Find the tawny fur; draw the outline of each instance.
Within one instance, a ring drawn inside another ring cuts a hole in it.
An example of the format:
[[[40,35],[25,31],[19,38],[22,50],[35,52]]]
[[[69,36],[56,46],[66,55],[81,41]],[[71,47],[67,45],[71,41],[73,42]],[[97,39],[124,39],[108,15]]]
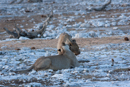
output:
[[[31,71],[33,69],[37,71],[42,70],[51,69],[56,70],[65,69],[73,67],[78,67],[79,65],[78,61],[77,61],[76,57],[72,51],[70,50],[68,45],[64,45],[66,46],[62,46],[63,50],[64,50],[64,54],[60,55],[50,56],[46,57],[42,57],[38,58],[34,64],[28,69],[27,70],[15,71],[16,72],[25,72],[23,73]]]
[[[71,35],[70,37],[70,35],[66,33],[62,33],[59,37],[58,39],[57,48],[57,49],[61,49],[61,51],[58,51],[59,56],[60,55],[63,54],[63,50],[62,45],[63,47],[62,43],[69,44],[67,45],[71,46],[71,49],[70,49],[74,54],[75,52],[75,56],[76,55],[80,54],[79,46],[77,45],[76,40],[73,40]]]

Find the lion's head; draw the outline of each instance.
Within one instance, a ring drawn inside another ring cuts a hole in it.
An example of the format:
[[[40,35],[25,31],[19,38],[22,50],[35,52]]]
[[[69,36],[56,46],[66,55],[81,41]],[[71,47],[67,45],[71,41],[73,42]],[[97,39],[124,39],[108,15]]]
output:
[[[80,54],[80,52],[78,44],[77,45],[76,40],[72,39],[72,36],[66,33],[62,33],[59,37],[57,46],[58,47],[56,48],[61,50],[57,52],[59,53],[57,54],[61,55],[65,52],[64,51],[62,48],[63,44],[62,43],[68,44],[70,48],[71,51],[76,55]]]
[[[77,44],[75,39],[73,39],[71,43],[69,45],[70,50],[76,55],[80,54],[80,50],[78,44]]]

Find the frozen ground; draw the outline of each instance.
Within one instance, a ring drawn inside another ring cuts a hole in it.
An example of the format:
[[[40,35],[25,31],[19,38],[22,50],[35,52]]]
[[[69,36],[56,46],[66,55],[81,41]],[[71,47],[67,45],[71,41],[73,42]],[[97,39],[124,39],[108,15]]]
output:
[[[13,72],[10,72],[10,70],[17,70],[29,68],[35,61],[35,60],[41,56],[55,55],[57,54],[56,49],[57,48],[46,48],[42,49],[32,50],[30,48],[24,47],[19,51],[14,50],[6,51],[2,51],[0,57],[0,84],[4,86],[8,85],[25,86],[29,86],[33,85],[38,86],[72,86],[77,87],[81,86],[98,87],[103,87],[104,85],[107,87],[111,86],[112,87],[120,86],[121,87],[129,87],[130,85],[130,72],[128,71],[124,71],[111,73],[109,73],[115,69],[120,68],[126,68],[130,67],[130,58],[129,60],[130,54],[130,43],[124,43],[120,44],[108,44],[96,46],[91,47],[94,48],[92,51],[85,51],[85,48],[81,48],[81,54],[77,56],[78,61],[79,60],[84,59],[90,60],[90,62],[80,63],[80,67],[78,67],[71,69],[66,69],[55,71],[51,70],[51,69],[43,71],[37,71],[39,72],[34,71],[34,70],[28,73],[24,74],[17,74]],[[115,63],[114,66],[111,66],[112,62],[111,63],[111,59],[114,59]]]
[[[120,87],[130,87],[130,70],[110,73],[114,70],[121,68],[130,68],[130,45],[129,41],[126,43],[111,43],[85,46],[80,47],[82,53],[76,57],[79,60],[87,59],[91,62],[80,63],[80,67],[78,67],[71,69],[66,69],[55,71],[49,69],[49,70],[35,72],[34,70],[28,73],[22,74],[15,73],[10,71],[11,70],[28,69],[35,61],[35,60],[41,56],[57,55],[56,48],[52,47],[46,47],[39,49],[35,49],[33,50],[27,47],[28,46],[21,47],[21,50],[5,50],[6,46],[1,46],[0,57],[0,86],[28,86],[26,87],[37,86],[49,86],[56,87],[54,86],[79,87]],[[13,30],[15,22],[21,29],[26,29],[30,30],[32,29],[36,29],[44,22],[45,18],[41,18],[41,15],[45,15],[49,13],[53,7],[54,15],[53,19],[48,26],[43,39],[57,39],[60,33],[66,32],[73,36],[73,38],[93,38],[97,37],[97,38],[118,36],[122,36],[122,37],[130,35],[130,0],[112,0],[112,3],[104,11],[94,12],[96,11],[89,12],[85,10],[95,6],[101,5],[107,2],[107,0],[48,0],[43,0],[43,3],[27,3],[26,0],[20,4],[16,4],[19,0],[13,4],[8,4],[13,0],[0,0],[0,23],[1,21],[0,28],[0,40],[1,38],[0,44],[7,41],[10,41],[10,44],[8,44],[11,48],[11,44],[24,43],[23,39],[27,39],[22,37],[18,40],[19,39],[12,39],[18,42],[16,43],[11,39],[1,40],[9,37],[2,29],[3,27],[7,27],[11,30]],[[113,58],[115,62],[114,66],[111,66],[112,62],[111,61]],[[81,45],[84,42],[80,42]],[[92,48],[89,51],[88,48]],[[52,5],[53,2],[53,6]]]
[[[41,15],[45,15],[50,13],[53,7],[54,16],[47,28],[47,29],[46,33],[42,36],[46,37],[43,39],[52,39],[57,38],[60,33],[66,32],[70,34],[74,37],[77,38],[81,38],[81,37],[85,38],[98,37],[104,37],[116,35],[129,35],[130,33],[129,27],[130,23],[130,1],[128,0],[112,0],[112,3],[108,6],[107,7],[105,11],[96,11],[98,12],[92,11],[87,11],[86,9],[93,7],[97,7],[106,3],[109,0],[82,0],[82,2],[79,0],[74,1],[72,0],[61,0],[63,1],[57,0],[42,0],[45,2],[41,3],[31,3],[23,2],[20,4],[16,4],[18,3],[13,4],[5,3],[10,1],[12,0],[6,0],[4,3],[4,0],[0,2],[0,15],[1,21],[0,28],[6,27],[10,29],[13,29],[15,24],[19,27],[24,30],[25,29],[38,29],[39,26],[43,23],[44,23],[45,18],[41,18]],[[1,29],[2,33],[0,33],[0,35],[4,35],[5,37],[5,32]],[[8,36],[7,34],[6,37]]]

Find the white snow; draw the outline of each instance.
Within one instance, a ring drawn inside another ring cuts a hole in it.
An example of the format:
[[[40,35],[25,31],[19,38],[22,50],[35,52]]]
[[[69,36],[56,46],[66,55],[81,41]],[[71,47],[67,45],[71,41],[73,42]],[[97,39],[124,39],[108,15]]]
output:
[[[101,45],[94,47],[95,51],[88,51],[86,52],[84,51],[79,55],[77,57],[78,60],[87,60],[91,61],[89,62],[80,63],[80,67],[76,67],[71,69],[66,69],[55,71],[48,69],[50,70],[39,71],[37,72],[33,70],[27,74],[17,74],[13,72],[10,72],[10,70],[16,70],[25,69],[25,67],[26,65],[28,69],[36,60],[38,58],[41,56],[45,56],[49,53],[53,55],[55,55],[57,54],[56,49],[52,49],[52,51],[45,51],[44,49],[48,50],[52,48],[46,48],[42,49],[32,50],[28,48],[23,48],[22,50],[18,51],[12,50],[14,51],[2,51],[6,53],[2,55],[0,55],[0,78],[1,76],[0,81],[5,80],[10,80],[8,81],[14,80],[18,80],[26,83],[28,81],[34,81],[30,79],[35,79],[36,81],[36,84],[34,82],[30,82],[30,84],[25,84],[28,85],[42,85],[44,84],[37,83],[37,81],[52,81],[49,83],[54,83],[53,86],[60,85],[62,81],[63,82],[62,86],[94,86],[92,85],[98,86],[98,85],[102,87],[105,83],[111,86],[115,86],[117,85],[122,86],[124,85],[125,87],[130,86],[130,84],[127,84],[126,86],[125,82],[129,82],[129,80],[130,78],[128,73],[126,72],[122,72],[119,74],[114,74],[114,78],[112,73],[111,75],[110,72],[111,71],[117,68],[125,68],[130,66],[128,66],[130,63],[127,61],[130,61],[129,57],[130,55],[130,43],[124,43],[120,44],[109,44]],[[112,57],[115,61],[115,62],[114,66],[111,66],[111,61]],[[114,48],[118,48],[119,49],[114,49]],[[122,81],[124,82],[120,82],[120,80]],[[114,80],[117,79],[117,81]]]

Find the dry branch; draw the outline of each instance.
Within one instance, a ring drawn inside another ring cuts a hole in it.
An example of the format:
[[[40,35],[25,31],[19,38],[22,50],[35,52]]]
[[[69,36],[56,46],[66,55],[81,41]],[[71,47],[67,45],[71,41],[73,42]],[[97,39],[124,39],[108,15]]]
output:
[[[50,20],[53,16],[53,10],[51,13],[47,18],[42,26],[40,26],[38,30],[34,31],[28,31],[30,32],[26,31],[23,31],[21,30],[15,25],[16,28],[15,31],[11,31],[4,27],[4,29],[8,34],[13,36],[15,38],[19,38],[20,36],[27,37],[31,39],[35,38],[39,38],[38,37],[39,34],[41,38],[42,37],[46,30],[46,26],[48,25]]]
[[[23,0],[21,0],[16,4],[19,4],[23,2]]]
[[[111,66],[114,66],[114,59],[112,59],[112,63]]]
[[[10,4],[14,4],[17,0],[12,0],[14,1],[10,2]],[[21,0],[16,4],[19,4],[23,2],[23,0]]]
[[[27,1],[31,3],[36,2],[42,2],[42,0],[29,0]]]
[[[42,0],[28,0],[29,3],[33,3],[36,2],[34,3],[38,2],[42,2]],[[14,1],[10,2],[10,4],[14,4],[17,0],[12,0]],[[19,4],[23,2],[23,0],[21,0],[16,4]]]
[[[38,31],[37,32],[42,36],[45,31],[46,27],[49,23],[50,20],[53,16],[53,12],[51,12],[51,13],[45,21],[45,23],[41,26],[40,26]]]
[[[90,62],[89,60],[78,60],[79,63]]]
[[[128,68],[122,68],[116,69],[110,72],[110,74],[116,73],[119,72],[129,72],[130,70],[129,66]]]
[[[10,2],[10,4],[14,4],[17,0],[12,0],[14,1]]]
[[[4,27],[3,29],[10,35],[14,36],[14,38],[19,38],[18,35],[14,29],[14,31],[10,31],[6,28]]]
[[[88,9],[86,10],[90,11],[94,11],[92,10],[97,11],[101,11],[105,9],[111,2],[111,0],[109,0],[106,4],[100,7]]]

